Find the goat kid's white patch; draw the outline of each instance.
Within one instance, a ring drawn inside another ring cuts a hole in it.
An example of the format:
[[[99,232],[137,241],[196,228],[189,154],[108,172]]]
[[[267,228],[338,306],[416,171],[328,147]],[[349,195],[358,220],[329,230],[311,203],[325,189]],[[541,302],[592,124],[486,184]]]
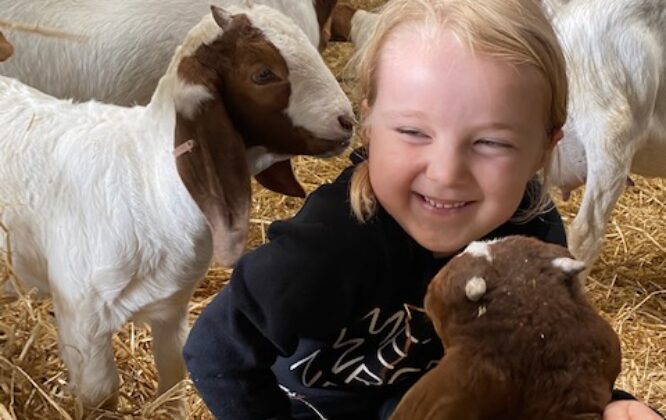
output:
[[[206,101],[214,98],[207,88],[201,85],[187,83],[178,78],[174,90],[173,97],[176,111],[190,120],[194,118],[198,111],[201,104]]]
[[[497,241],[489,241],[485,242],[481,241],[473,241],[466,247],[463,253],[467,253],[472,255],[472,256],[485,258],[489,263],[492,263],[493,259],[491,254],[490,245]]]
[[[578,273],[585,269],[585,263],[581,261],[566,257],[559,257],[561,258],[556,258],[552,260],[551,264],[555,267],[567,273]]]
[[[291,87],[291,94],[286,112],[294,125],[305,129],[322,139],[337,140],[348,135],[340,125],[337,117],[344,116],[354,119],[351,103],[326,65],[319,53],[306,37],[305,33],[288,18],[278,11],[266,6],[257,5],[245,13],[253,25],[260,30],[268,40],[278,49],[285,60],[289,71],[289,80]]]
[[[262,146],[254,146],[246,150],[246,158],[251,176],[254,176],[268,168],[275,163],[278,162],[290,159],[292,155],[275,154],[268,152],[266,148]]]

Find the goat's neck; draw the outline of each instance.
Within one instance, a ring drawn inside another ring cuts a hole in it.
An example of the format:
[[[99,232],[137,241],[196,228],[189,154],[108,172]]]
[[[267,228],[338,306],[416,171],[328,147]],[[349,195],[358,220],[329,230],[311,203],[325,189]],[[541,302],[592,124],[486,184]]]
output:
[[[191,207],[195,205],[178,174],[174,154],[174,141],[176,118],[174,99],[174,94],[176,83],[176,77],[167,73],[160,80],[150,102],[146,107],[146,125],[152,125],[149,131],[154,134],[154,139],[147,139],[147,143],[151,143],[153,164],[156,177],[160,186],[157,190],[165,192],[164,199],[169,201],[171,205],[178,207],[182,206]]]

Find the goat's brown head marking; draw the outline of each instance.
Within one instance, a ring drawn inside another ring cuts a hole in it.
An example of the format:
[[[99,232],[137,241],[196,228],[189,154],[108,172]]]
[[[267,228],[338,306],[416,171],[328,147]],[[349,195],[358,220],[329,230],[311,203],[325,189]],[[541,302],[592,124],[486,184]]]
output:
[[[237,14],[212,6],[212,13],[191,31],[177,53],[180,57],[173,97],[176,111],[175,149],[188,140],[194,140],[196,147],[176,158],[178,170],[185,185],[211,226],[216,262],[232,265],[241,254],[247,237],[250,201],[250,176],[255,175],[261,183],[280,192],[295,195],[305,195],[292,172],[288,159],[296,154],[329,155],[341,152],[348,144],[352,131],[351,105],[316,50],[301,30],[290,20],[274,9],[264,6],[255,6],[249,9],[229,8]],[[261,148],[262,156],[246,153],[249,148]],[[263,165],[257,164],[249,159],[259,159]]]

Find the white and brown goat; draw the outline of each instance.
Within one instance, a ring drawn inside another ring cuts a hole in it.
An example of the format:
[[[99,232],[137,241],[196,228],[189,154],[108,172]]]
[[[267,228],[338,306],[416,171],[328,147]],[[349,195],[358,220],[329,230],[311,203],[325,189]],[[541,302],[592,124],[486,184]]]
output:
[[[232,266],[244,250],[248,230],[252,174],[275,188],[300,191],[291,173],[288,158],[296,154],[329,156],[345,150],[352,133],[352,106],[309,39],[293,22],[274,9],[262,5],[248,8],[214,9],[186,35],[148,105],[128,108],[91,101],[79,104],[53,98],[12,79],[0,76],[0,202],[5,206],[0,218],[11,234],[14,270],[23,281],[53,295],[60,352],[69,371],[69,381],[86,406],[114,405],[119,382],[112,352],[111,335],[130,319],[144,320],[151,324],[160,393],[169,388],[186,376],[180,352],[187,332],[188,302],[195,287],[205,275],[212,257],[221,264]]]
[[[496,241],[471,243],[463,253],[453,258],[435,277],[430,284],[425,299],[425,310],[443,344],[445,354],[439,363],[412,386],[402,399],[391,420],[432,420],[445,419],[468,420],[583,420],[601,420],[604,409],[611,399],[613,385],[620,370],[620,342],[612,328],[587,301],[578,275],[585,266],[582,262],[572,259],[566,248],[523,236],[513,236]]]
[[[322,28],[329,17],[336,0],[124,0],[112,6],[105,0],[64,0],[45,2],[41,0],[0,0],[2,18],[56,29],[79,36],[78,42],[9,30],[14,47],[22,53],[11,61],[0,65],[0,74],[15,78],[50,95],[82,101],[91,99],[121,105],[145,104],[150,100],[158,81],[165,71],[173,52],[188,31],[208,12],[210,3],[221,7],[240,6],[248,2],[267,5],[281,12],[302,29],[314,47],[325,45],[326,40],[321,36]]]
[[[585,188],[580,208],[569,229],[568,239],[572,253],[591,267],[600,253],[605,229],[614,207],[632,173],[650,177],[666,177],[666,30],[666,2],[658,0],[618,0],[610,2],[603,0],[572,1],[550,0],[548,4],[556,31],[565,52],[570,90],[569,117],[563,129],[564,137],[556,148],[550,171],[553,182],[567,196],[570,191],[584,184]]]

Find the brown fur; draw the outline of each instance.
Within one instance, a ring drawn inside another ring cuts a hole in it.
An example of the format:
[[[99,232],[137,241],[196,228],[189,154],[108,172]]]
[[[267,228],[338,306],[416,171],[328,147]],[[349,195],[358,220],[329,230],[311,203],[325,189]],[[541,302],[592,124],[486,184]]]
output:
[[[3,61],[10,57],[13,53],[13,47],[7,40],[1,32],[0,33],[0,61]]]
[[[185,185],[211,226],[214,242],[215,260],[222,265],[232,265],[242,253],[247,236],[250,200],[250,175],[245,156],[246,147],[263,146],[271,153],[293,155],[322,155],[339,146],[337,142],[317,138],[305,129],[294,126],[284,111],[288,107],[290,92],[289,75],[287,65],[280,53],[244,15],[230,16],[220,9],[213,7],[213,16],[225,32],[212,43],[200,46],[193,55],[183,59],[178,68],[178,75],[181,80],[206,87],[214,99],[203,102],[193,119],[177,113],[175,133],[175,148],[190,139],[195,139],[195,149],[177,158],[178,171]],[[281,193],[303,196],[304,192],[294,175],[288,161],[275,164],[256,176],[257,180],[267,187]],[[270,83],[255,84],[252,77],[268,68],[277,78]]]
[[[325,49],[330,39],[331,33],[331,20],[333,11],[337,3],[337,0],[316,0],[314,3],[315,10],[320,30],[320,40],[318,48],[321,52]]]
[[[565,248],[525,237],[514,236],[490,245],[493,262],[467,252],[455,257],[437,274],[429,286],[425,301],[425,309],[444,345],[445,355],[439,364],[420,379],[406,394],[391,419],[520,420],[536,419],[545,420],[601,419],[604,408],[610,401],[613,384],[620,371],[620,343],[611,326],[598,315],[586,298],[576,272],[567,273],[552,265],[553,258],[572,257]],[[484,278],[488,289],[478,301],[473,302],[466,297],[465,288],[468,280],[475,276]]]
[[[345,3],[338,3],[335,8],[332,15],[331,32],[331,41],[346,42],[351,41],[351,21],[357,9],[350,5]]]

